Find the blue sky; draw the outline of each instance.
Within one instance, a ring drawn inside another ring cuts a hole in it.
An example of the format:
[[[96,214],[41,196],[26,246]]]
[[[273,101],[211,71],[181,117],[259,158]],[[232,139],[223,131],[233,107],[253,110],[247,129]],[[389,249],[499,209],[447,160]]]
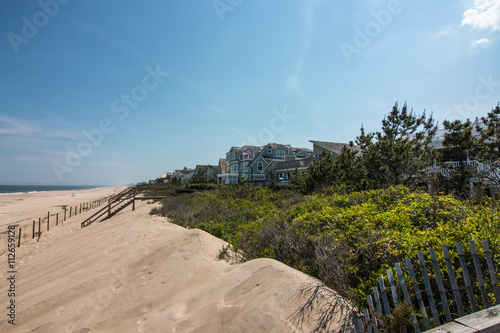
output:
[[[124,0],[120,1],[42,0],[40,1],[0,1],[0,184],[119,185],[155,178],[168,171],[198,164],[215,164],[234,145],[276,142],[312,149],[308,140],[347,142],[356,138],[362,124],[368,132],[379,129],[383,118],[398,100],[401,106],[405,102],[417,113],[432,113],[437,121],[483,117],[500,101],[500,0],[455,1],[365,0],[334,1],[306,0],[184,0]]]

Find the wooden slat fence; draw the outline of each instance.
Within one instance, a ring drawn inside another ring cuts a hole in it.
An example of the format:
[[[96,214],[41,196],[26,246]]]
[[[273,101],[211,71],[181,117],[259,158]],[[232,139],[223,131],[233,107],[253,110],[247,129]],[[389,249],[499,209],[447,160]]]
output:
[[[442,253],[437,253],[433,248],[429,249],[429,258],[425,258],[423,252],[419,251],[413,264],[410,258],[405,258],[406,268],[399,263],[395,263],[395,271],[388,269],[386,277],[379,277],[379,286],[373,288],[373,293],[367,297],[368,308],[363,309],[362,317],[357,320],[356,332],[419,332],[433,328],[452,321],[457,318],[482,310],[500,303],[500,294],[494,262],[500,254],[496,253],[494,259],[489,247],[488,243],[485,239],[482,243],[483,256],[479,254],[474,241],[469,242],[470,252],[465,254],[461,243],[455,243],[456,249],[448,249],[447,245],[442,245]]]
[[[18,222],[12,224],[16,226],[17,247],[20,247],[23,243],[35,238],[40,238],[43,232],[50,231],[52,227],[62,224],[67,220],[82,213],[98,207],[108,202],[109,197],[104,197],[100,199],[90,202],[85,202],[75,206],[64,206],[63,210],[55,213],[50,211],[43,217],[39,217],[38,220],[33,220],[32,223],[20,223]],[[7,243],[8,237],[7,232],[2,232],[0,235],[0,255],[7,251]]]

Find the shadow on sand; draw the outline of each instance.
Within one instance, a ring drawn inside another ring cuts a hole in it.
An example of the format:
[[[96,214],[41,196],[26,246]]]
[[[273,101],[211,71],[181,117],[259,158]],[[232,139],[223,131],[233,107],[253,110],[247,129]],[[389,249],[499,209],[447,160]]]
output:
[[[300,332],[304,331],[303,326],[304,322],[310,322],[315,324],[312,332],[356,332],[354,328],[357,315],[353,305],[346,299],[342,297],[323,284],[318,284],[305,287],[296,294],[293,299],[298,303],[303,305],[292,314],[289,319],[295,327],[295,332]]]

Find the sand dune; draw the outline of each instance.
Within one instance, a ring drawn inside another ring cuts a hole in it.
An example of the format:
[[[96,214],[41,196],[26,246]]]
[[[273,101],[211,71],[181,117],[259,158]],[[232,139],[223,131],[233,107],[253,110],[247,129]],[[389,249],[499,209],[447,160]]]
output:
[[[80,230],[78,220],[50,230],[39,242],[33,241],[17,249],[16,304],[16,327],[9,324],[7,315],[0,316],[0,332],[255,332],[311,332],[350,331],[351,309],[348,303],[314,279],[274,260],[261,259],[235,265],[216,258],[224,242],[200,230],[188,230],[170,223],[164,218],[148,215],[152,206],[141,202],[132,213],[129,208],[108,220]],[[0,271],[0,298],[3,309],[7,304],[8,283],[5,268]],[[5,254],[0,257],[0,267],[6,267],[7,258]]]

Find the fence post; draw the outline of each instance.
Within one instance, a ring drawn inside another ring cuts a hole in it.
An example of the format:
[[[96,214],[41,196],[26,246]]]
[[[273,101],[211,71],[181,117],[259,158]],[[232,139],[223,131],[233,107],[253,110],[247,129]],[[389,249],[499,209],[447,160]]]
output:
[[[391,313],[388,301],[386,290],[384,283],[383,277],[380,277],[378,278],[379,282],[380,294],[381,294],[384,307],[385,313],[387,317],[391,317]]]
[[[425,260],[422,252],[418,250],[418,255],[425,286],[427,294],[435,322],[436,327],[441,325],[440,319],[435,305],[435,301],[433,295],[427,271],[426,266]]]
[[[66,221],[66,215],[67,207],[64,207],[64,221]]]
[[[34,239],[35,229],[35,220],[33,220],[32,231],[32,239]]]
[[[388,278],[388,279],[390,286],[394,304],[396,306],[400,305],[399,304],[397,295],[397,291],[392,273],[392,270],[387,270]]]
[[[50,214],[50,210],[47,215],[47,224],[49,224]]]
[[[483,302],[485,308],[489,306],[489,303],[486,291],[482,272],[479,260],[479,257],[476,249],[475,242],[471,239],[470,244],[474,264],[477,276]]]
[[[411,280],[415,283],[415,287],[414,287],[416,295],[417,300],[419,305],[420,311],[424,320],[425,329],[430,331],[430,325],[425,307],[425,305],[423,301],[421,293],[413,268],[411,261],[409,258],[405,258],[405,261],[409,271]]]
[[[370,311],[372,314],[372,320],[374,331],[376,333],[378,333],[378,328],[377,319],[375,315],[375,312],[371,296],[369,295],[368,294],[367,298]]]
[[[492,258],[487,240],[483,240],[483,248],[485,252],[486,257],[490,276],[496,301],[495,304],[500,304],[500,294],[498,284],[496,277],[493,263]]]
[[[406,300],[408,305],[412,307],[412,303],[409,295],[405,280],[404,279],[404,275],[401,267],[399,263],[396,263],[395,266],[403,292],[405,300]],[[414,310],[412,310],[411,318],[413,327],[415,333],[419,333],[420,331],[418,324],[418,322]]]
[[[373,287],[373,293],[375,304],[376,309],[380,317],[381,326],[384,326],[385,322],[384,317],[382,311],[381,303],[377,287]]]
[[[448,249],[446,245],[442,245],[442,248],[444,257],[447,267],[448,273],[452,287],[459,314],[459,316],[464,316],[465,314],[461,300],[460,292],[458,288],[458,286],[454,272],[449,253]]]
[[[371,333],[372,333],[372,329],[369,321],[369,314],[368,309],[365,308],[364,311],[365,322],[367,327],[368,332]]]
[[[438,264],[434,249],[430,248],[429,250],[434,269],[434,271],[436,278],[440,295],[444,310],[446,319],[446,322],[451,322],[452,320],[448,304],[448,301],[445,292],[444,286],[442,280],[440,269]]]
[[[466,263],[461,243],[460,242],[456,242],[456,246],[458,255],[459,256],[460,264],[462,269],[462,273],[465,283],[470,305],[473,312],[477,312],[477,308],[471,282]]]
[[[19,230],[18,243],[18,248],[20,247],[21,241],[21,233],[22,229],[20,226]]]
[[[72,206],[70,206],[69,214],[69,218],[71,218],[72,210]]]
[[[56,213],[56,227],[58,224],[58,214],[60,213]]]

